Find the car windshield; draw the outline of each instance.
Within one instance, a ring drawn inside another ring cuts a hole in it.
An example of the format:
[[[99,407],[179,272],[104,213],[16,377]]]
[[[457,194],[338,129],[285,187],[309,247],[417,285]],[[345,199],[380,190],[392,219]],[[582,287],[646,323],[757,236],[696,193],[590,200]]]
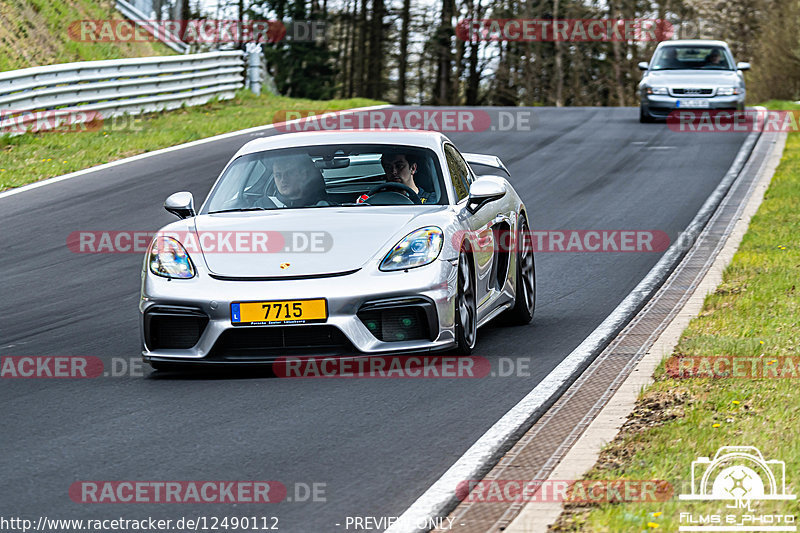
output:
[[[688,69],[693,70],[697,69],[708,70],[734,70],[731,57],[725,48],[718,46],[665,46],[656,52],[650,66],[651,70],[683,70]]]
[[[203,211],[209,213],[319,207],[349,206],[363,208],[372,205],[401,205],[442,204],[446,202],[440,166],[434,152],[424,148],[376,145],[335,145],[274,150],[245,155],[238,158],[229,166],[210,194]]]

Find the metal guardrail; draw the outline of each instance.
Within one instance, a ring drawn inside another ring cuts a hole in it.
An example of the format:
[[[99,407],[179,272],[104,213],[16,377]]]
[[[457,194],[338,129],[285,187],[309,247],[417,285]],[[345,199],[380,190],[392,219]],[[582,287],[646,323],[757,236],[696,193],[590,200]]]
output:
[[[222,99],[233,98],[235,91],[245,86],[245,55],[241,50],[176,56],[165,56],[72,63],[30,68],[0,73],[0,126],[12,122],[19,126],[35,120],[35,112],[45,111],[58,115],[74,115],[86,112],[93,116],[109,117],[124,114],[137,114],[203,104],[215,97]]]
[[[118,11],[127,18],[133,21],[145,21],[151,19],[150,15],[138,7],[135,0],[131,3],[125,0],[116,0],[115,6]],[[167,39],[160,39],[148,25],[142,25],[149,33],[160,40],[164,44],[175,51],[181,54],[185,54],[189,53],[189,45],[180,41],[178,36],[174,34],[170,34]],[[147,2],[137,2],[141,5]]]

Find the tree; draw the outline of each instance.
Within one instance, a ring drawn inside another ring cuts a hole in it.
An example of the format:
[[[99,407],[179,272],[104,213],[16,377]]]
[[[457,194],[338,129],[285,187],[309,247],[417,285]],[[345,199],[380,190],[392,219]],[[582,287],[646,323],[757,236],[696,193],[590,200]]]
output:
[[[331,63],[334,55],[329,49],[327,40],[296,40],[290,31],[286,38],[274,43],[268,43],[263,46],[264,53],[271,74],[275,80],[279,93],[294,97],[316,99],[330,99],[334,96],[335,82],[335,71]],[[308,7],[303,0],[253,0],[250,7],[251,11],[266,20],[271,15],[280,20],[290,19],[287,27],[294,28],[293,24],[314,21],[329,22],[326,15],[318,4],[312,3]]]
[[[453,0],[442,0],[440,22],[434,38],[436,49],[436,77],[434,89],[434,104],[439,105],[451,104],[454,99],[452,89],[452,74],[453,60],[452,43],[454,32],[452,21],[455,9]]]
[[[407,86],[406,82],[408,62],[408,40],[411,22],[411,13],[410,15],[411,0],[403,0],[403,4],[401,14],[401,24],[400,45],[398,75],[398,95],[397,102],[402,105],[406,103],[406,96]]]

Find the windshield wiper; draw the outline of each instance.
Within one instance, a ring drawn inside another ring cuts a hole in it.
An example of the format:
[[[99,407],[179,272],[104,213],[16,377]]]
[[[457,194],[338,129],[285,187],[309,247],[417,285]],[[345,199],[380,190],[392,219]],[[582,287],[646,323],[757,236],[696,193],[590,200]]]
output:
[[[259,211],[268,210],[268,208],[260,207],[248,207],[246,208],[236,208],[214,211],[210,211],[209,214],[215,214],[231,212]]]

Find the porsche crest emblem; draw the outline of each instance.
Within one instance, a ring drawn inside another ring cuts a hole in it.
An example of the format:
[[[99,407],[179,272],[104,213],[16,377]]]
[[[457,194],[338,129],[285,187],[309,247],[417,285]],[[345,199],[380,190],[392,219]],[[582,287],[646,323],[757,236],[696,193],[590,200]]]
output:
[[[290,267],[291,265],[290,263],[286,262],[281,264],[280,263],[280,267],[283,271],[284,270]]]

